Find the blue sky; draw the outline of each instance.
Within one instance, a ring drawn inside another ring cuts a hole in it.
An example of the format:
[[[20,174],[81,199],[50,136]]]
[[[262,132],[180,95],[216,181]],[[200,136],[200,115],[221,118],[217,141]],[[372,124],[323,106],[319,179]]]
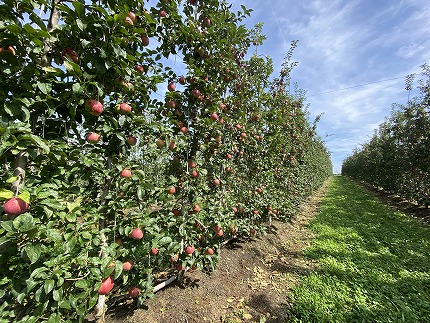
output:
[[[421,72],[420,66],[425,63],[430,63],[430,0],[336,0],[332,1],[312,0],[267,0],[239,1],[228,1],[233,4],[233,10],[237,12],[241,4],[254,10],[246,22],[249,28],[260,21],[264,23],[263,32],[268,38],[258,50],[259,54],[265,54],[273,59],[276,73],[278,72],[292,40],[298,40],[298,48],[294,51],[293,60],[300,62],[292,73],[292,81],[297,82],[299,87],[307,91],[307,101],[311,122],[319,113],[324,113],[318,125],[319,132],[331,153],[335,174],[340,172],[342,160],[351,153],[354,148],[370,139],[375,129],[390,114],[392,103],[406,103],[408,94],[405,88],[404,75]],[[323,94],[322,93],[350,87],[355,88]],[[380,82],[363,86],[357,85]]]

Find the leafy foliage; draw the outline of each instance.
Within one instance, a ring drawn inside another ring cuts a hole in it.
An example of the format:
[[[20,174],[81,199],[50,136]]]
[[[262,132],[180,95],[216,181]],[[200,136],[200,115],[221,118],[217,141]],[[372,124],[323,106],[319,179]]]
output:
[[[362,149],[356,151],[343,162],[342,173],[396,193],[421,205],[430,205],[430,139],[428,135],[430,130],[430,110],[429,105],[430,71],[428,65],[423,65],[423,72],[424,79],[419,82],[420,95],[409,101],[407,105],[396,105],[390,117],[380,125],[379,129],[368,143],[364,144]],[[411,87],[410,76],[407,81],[407,90]]]
[[[114,279],[113,295],[125,295],[131,287],[139,287],[138,304],[153,293],[154,274],[167,270],[193,268],[212,270],[215,266],[221,244],[231,237],[264,233],[273,218],[288,219],[303,199],[331,173],[331,165],[328,152],[308,121],[301,93],[291,94],[287,89],[289,70],[284,69],[278,79],[270,80],[273,67],[270,59],[246,53],[254,42],[256,47],[264,38],[259,27],[249,31],[240,23],[252,12],[244,7],[241,12],[233,13],[224,1],[159,1],[146,8],[144,0],[71,2],[19,1],[7,0],[0,7],[1,23],[0,86],[3,108],[0,113],[1,159],[2,166],[0,198],[6,201],[16,194],[30,205],[27,211],[17,216],[2,214],[0,231],[0,319],[33,322],[45,319],[49,322],[82,321],[99,300],[98,292],[102,281],[110,276]],[[18,193],[10,189],[10,184],[22,180]],[[134,229],[141,229],[143,237],[129,236]],[[214,256],[206,252],[208,247],[215,251]]]

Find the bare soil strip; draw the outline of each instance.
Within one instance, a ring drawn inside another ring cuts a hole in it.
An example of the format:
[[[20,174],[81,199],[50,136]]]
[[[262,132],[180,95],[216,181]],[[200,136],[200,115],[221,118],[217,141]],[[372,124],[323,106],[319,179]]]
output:
[[[105,321],[110,323],[123,322],[167,323],[180,322],[284,322],[288,320],[292,304],[289,299],[290,289],[298,282],[300,277],[312,271],[317,269],[317,265],[303,256],[302,251],[311,243],[312,233],[306,228],[309,221],[317,212],[321,201],[326,191],[329,180],[327,180],[322,187],[313,194],[303,206],[298,214],[289,223],[274,222],[272,232],[265,236],[251,240],[234,240],[222,249],[220,261],[215,272],[208,274],[198,271],[188,272],[182,284],[174,283],[157,293],[155,298],[146,302],[144,308],[137,309],[131,300],[127,306],[117,307],[111,310]]]

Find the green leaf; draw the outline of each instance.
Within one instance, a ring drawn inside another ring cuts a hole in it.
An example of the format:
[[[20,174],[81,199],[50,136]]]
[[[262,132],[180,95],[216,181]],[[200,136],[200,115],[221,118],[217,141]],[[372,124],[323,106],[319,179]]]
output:
[[[11,191],[3,188],[0,188],[0,198],[5,199],[9,199],[13,197],[14,195],[15,194]]]
[[[24,249],[25,249],[25,251],[32,264],[34,263],[40,258],[42,250],[42,246],[41,245],[33,244],[27,244]]]
[[[85,15],[85,7],[81,2],[77,1],[73,1],[72,4],[75,9],[75,11],[79,17],[84,17]]]
[[[172,242],[172,238],[170,236],[166,236],[162,238],[159,241],[159,245],[162,246],[168,244]]]
[[[45,83],[37,82],[37,86],[42,93],[46,95],[50,93],[52,91],[52,87],[51,83]]]
[[[34,218],[29,214],[24,214],[17,216],[13,221],[13,227],[19,231],[24,232],[26,232],[32,230],[34,227],[35,229]]]
[[[73,93],[77,94],[81,94],[82,92],[82,88],[80,84],[81,83],[74,83],[72,86]]]
[[[55,285],[55,281],[51,279],[49,279],[45,281],[44,288],[46,294],[49,294],[53,289]]]
[[[61,318],[60,314],[56,313],[52,313],[54,314],[51,314],[47,322],[48,323],[61,323]]]

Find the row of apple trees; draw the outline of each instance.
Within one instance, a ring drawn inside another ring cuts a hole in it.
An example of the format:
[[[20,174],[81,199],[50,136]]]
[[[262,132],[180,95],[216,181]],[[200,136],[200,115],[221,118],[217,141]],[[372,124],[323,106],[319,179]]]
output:
[[[420,205],[430,205],[430,79],[430,66],[422,65],[422,71],[423,79],[420,80],[418,85],[419,95],[411,100],[405,105],[395,105],[391,115],[381,125],[370,141],[363,145],[363,147],[344,160],[341,173],[353,177],[397,194]],[[411,90],[411,77],[407,82],[407,89]]]
[[[330,157],[313,124],[309,124],[301,91],[290,92],[291,51],[287,56],[279,77],[272,79],[273,69],[271,59],[251,53],[264,39],[260,25],[248,30],[242,22],[251,12],[245,8],[233,13],[229,4],[219,0],[162,0],[158,1],[129,0],[67,1],[4,0],[0,6],[0,97],[1,220],[0,225],[0,321],[40,322],[81,321],[93,310],[102,318],[110,297],[135,297],[138,304],[151,295],[159,273],[171,270],[182,273],[189,269],[212,270],[217,262],[220,246],[229,239],[238,236],[248,237],[264,233],[274,219],[288,220],[300,204],[331,172]]]

